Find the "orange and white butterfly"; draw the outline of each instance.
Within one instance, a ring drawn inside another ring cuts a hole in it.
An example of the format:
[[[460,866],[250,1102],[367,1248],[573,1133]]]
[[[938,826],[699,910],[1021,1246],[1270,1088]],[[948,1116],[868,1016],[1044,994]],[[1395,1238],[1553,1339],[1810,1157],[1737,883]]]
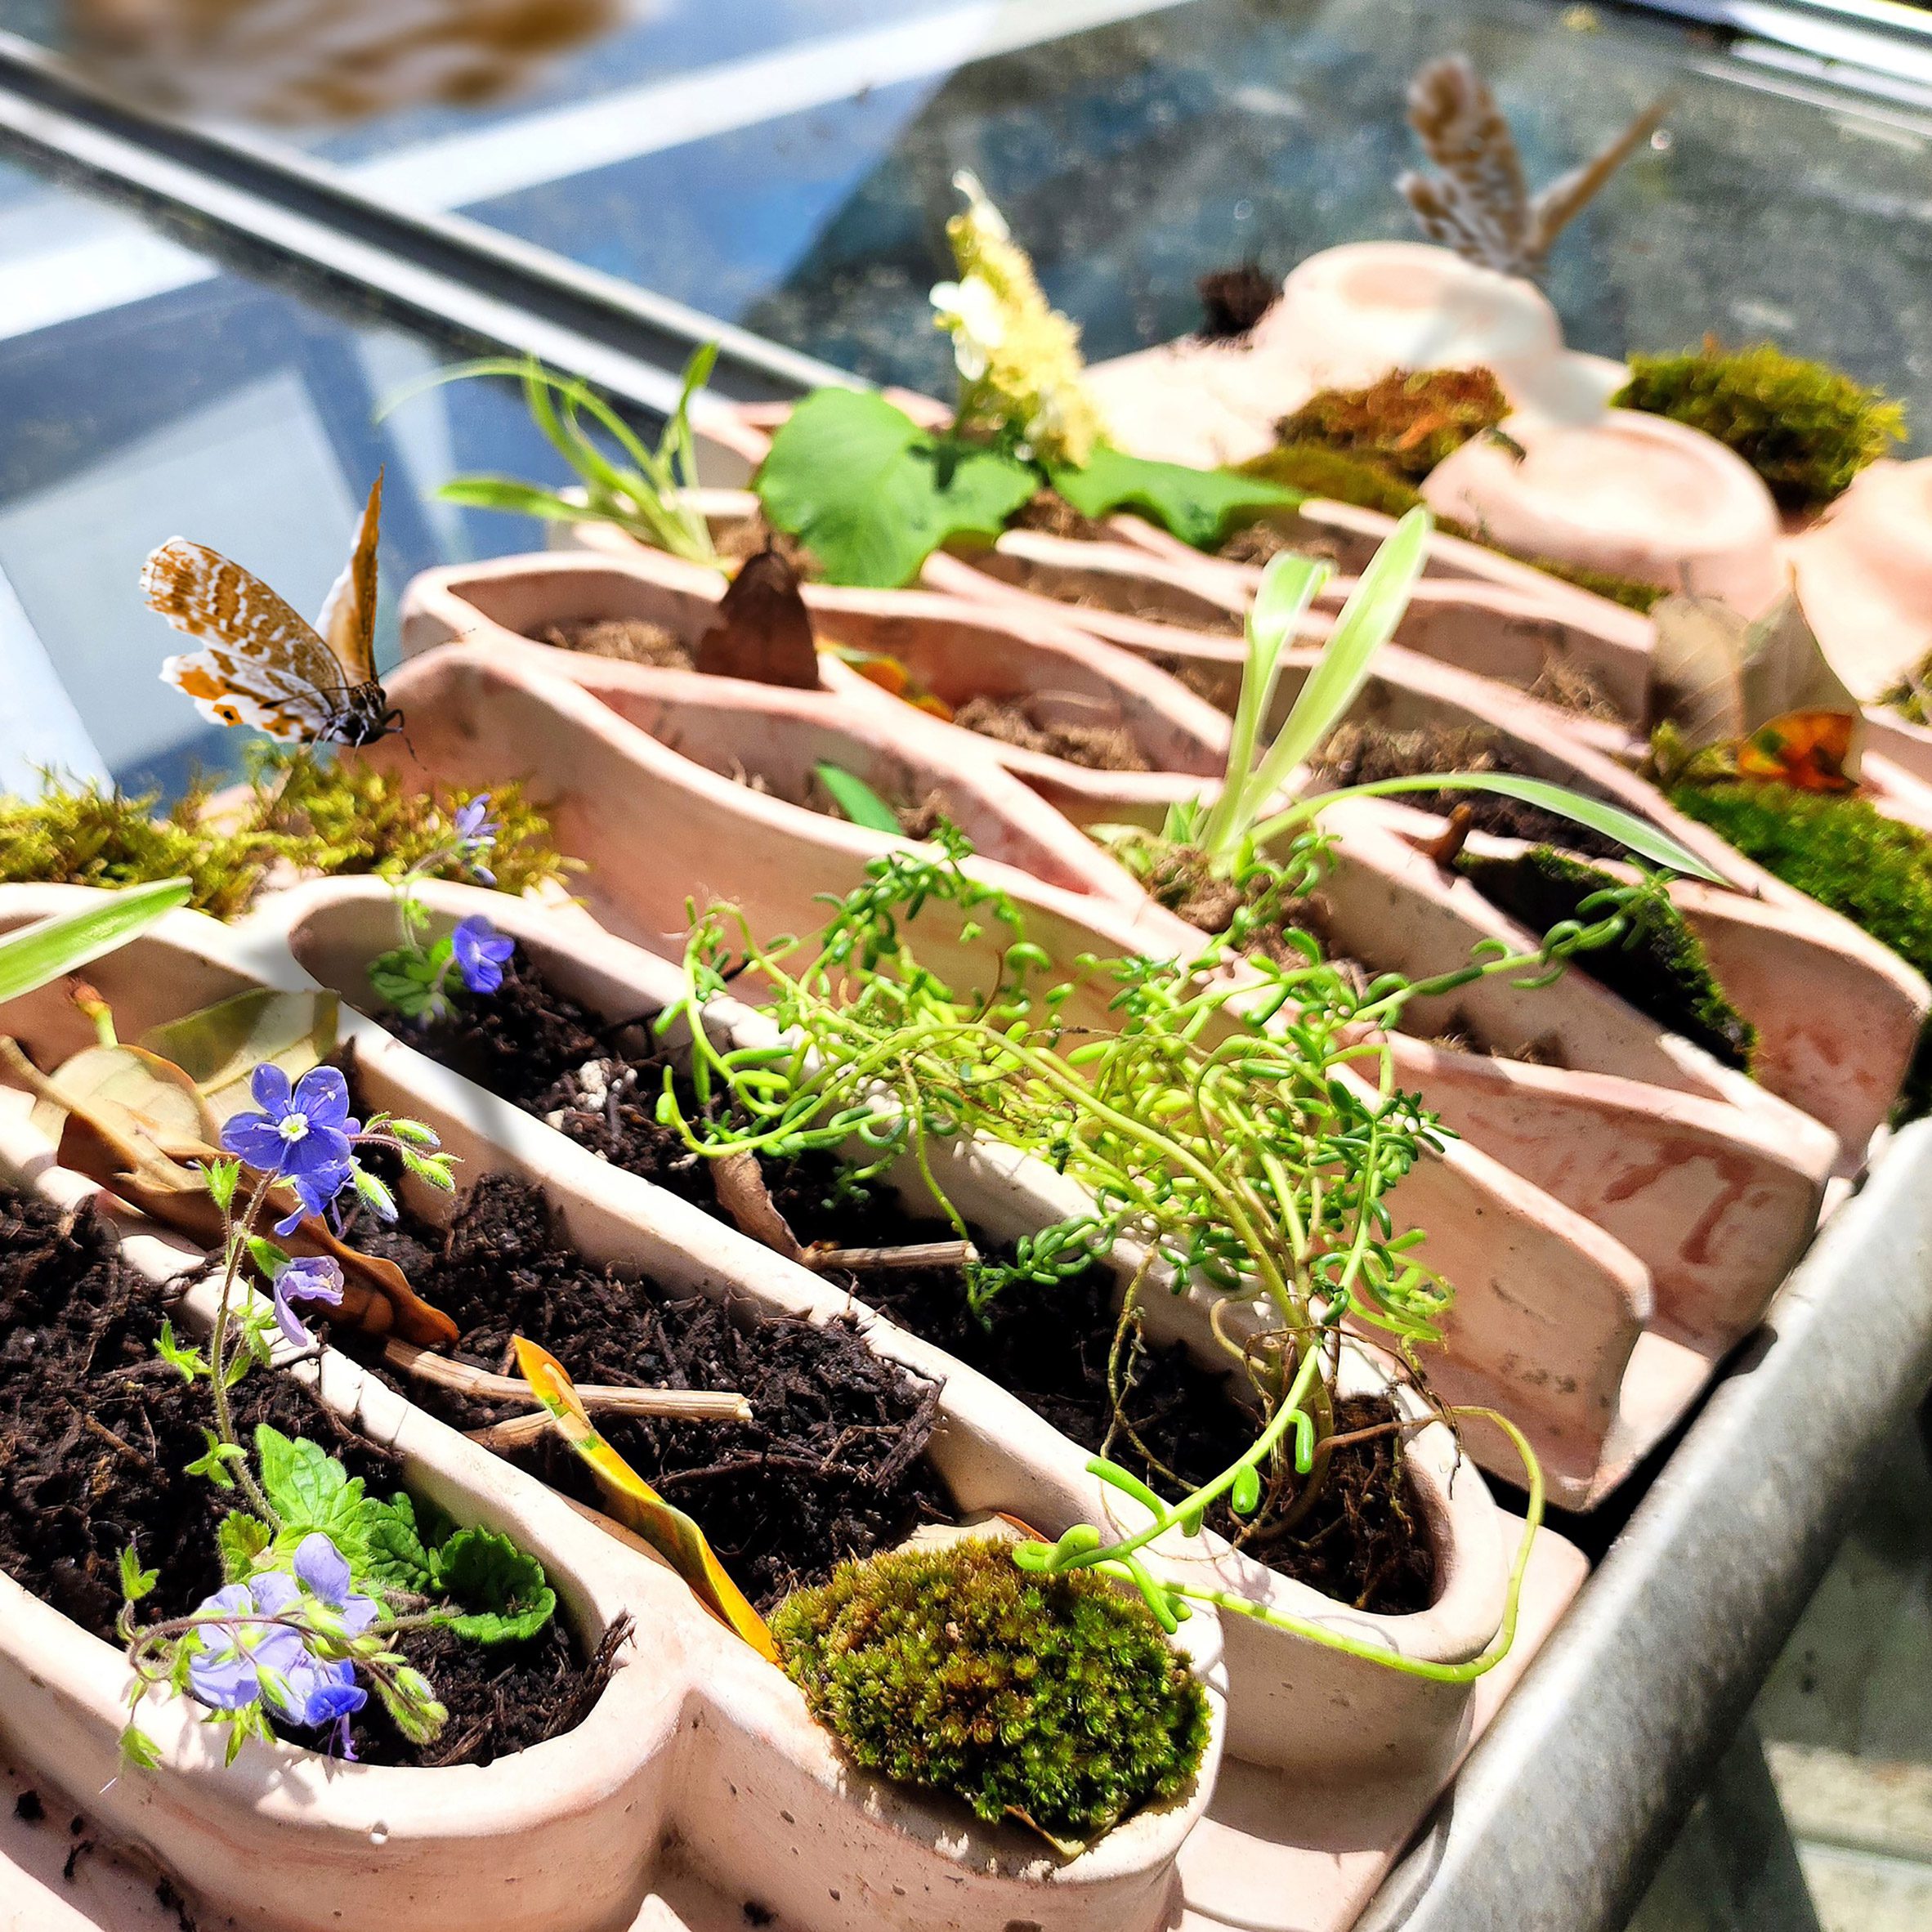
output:
[[[159,676],[190,697],[203,716],[224,726],[248,725],[283,741],[361,745],[401,727],[401,713],[390,709],[373,666],[373,636],[377,587],[377,547],[382,479],[378,472],[358,526],[350,561],[331,589],[315,626],[310,625],[281,597],[251,573],[208,547],[181,538],[171,539],[148,556],[141,583],[145,599],[175,628],[202,642],[206,649],[165,659]]]

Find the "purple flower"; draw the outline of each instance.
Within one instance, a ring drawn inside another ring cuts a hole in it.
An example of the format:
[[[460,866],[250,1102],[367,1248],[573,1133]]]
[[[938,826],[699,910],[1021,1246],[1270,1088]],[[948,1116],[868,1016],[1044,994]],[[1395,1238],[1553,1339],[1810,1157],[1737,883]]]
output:
[[[354,1177],[354,1163],[349,1162],[339,1168],[329,1167],[315,1177],[295,1175],[288,1182],[297,1198],[297,1205],[273,1227],[275,1233],[284,1237],[294,1232],[306,1219],[324,1214],[334,1203],[342,1187]]]
[[[354,1758],[347,1720],[368,1702],[350,1659],[316,1657],[307,1647],[311,1634],[293,1624],[253,1621],[287,1616],[311,1599],[334,1612],[343,1635],[352,1639],[367,1630],[379,1613],[373,1599],[351,1593],[350,1568],[329,1536],[317,1532],[303,1539],[294,1558],[294,1576],[277,1569],[263,1572],[247,1582],[228,1585],[203,1602],[196,1614],[231,1620],[202,1626],[189,1668],[190,1688],[198,1700],[216,1709],[237,1710],[259,1701],[286,1722],[310,1729],[337,1726],[333,1745],[345,1757]]]
[[[293,1346],[303,1348],[312,1344],[315,1339],[302,1322],[293,1304],[299,1301],[317,1301],[329,1306],[338,1306],[342,1299],[343,1277],[339,1263],[327,1256],[292,1259],[277,1271],[273,1280],[273,1304],[275,1319],[280,1331]],[[302,1574],[299,1561],[296,1573]]]
[[[297,1550],[293,1565],[296,1576],[315,1598],[338,1612],[347,1633],[351,1636],[360,1635],[375,1619],[378,1609],[373,1599],[351,1592],[351,1575],[349,1565],[328,1535],[317,1532],[305,1537]]]
[[[488,887],[495,884],[495,877],[485,863],[502,830],[501,823],[488,817],[490,803],[487,793],[478,795],[456,810],[454,819],[458,856],[477,881]]]
[[[452,937],[453,956],[466,986],[472,994],[486,995],[495,993],[503,982],[503,968],[515,950],[515,941],[499,932],[485,917],[478,915],[464,919],[454,928]]]
[[[344,1075],[332,1067],[318,1067],[304,1074],[292,1090],[286,1072],[266,1062],[254,1069],[250,1089],[262,1111],[236,1114],[224,1126],[221,1142],[226,1151],[263,1174],[308,1180],[320,1188],[328,1177],[336,1176],[335,1192],[348,1179],[351,1137],[360,1131],[360,1123],[348,1116],[349,1097]]]
[[[286,1608],[299,1593],[291,1578],[271,1572],[253,1582],[228,1585],[199,1605],[197,1617],[224,1615],[234,1621],[203,1625],[198,1633],[198,1647],[189,1663],[190,1688],[199,1701],[215,1709],[237,1710],[253,1702],[263,1693],[262,1672],[282,1679],[306,1656],[300,1632],[287,1626],[247,1621],[253,1615],[276,1615]]]

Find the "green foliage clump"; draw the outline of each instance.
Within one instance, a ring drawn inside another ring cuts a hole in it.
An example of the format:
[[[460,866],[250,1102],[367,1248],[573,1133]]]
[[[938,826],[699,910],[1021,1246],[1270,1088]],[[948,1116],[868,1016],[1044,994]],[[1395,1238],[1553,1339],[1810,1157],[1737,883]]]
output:
[[[1732,1006],[1713,973],[1702,943],[1670,902],[1659,893],[1634,902],[1630,909],[1630,930],[1623,942],[1577,956],[1580,968],[1639,1010],[1739,1071],[1749,1071],[1757,1044],[1757,1030]],[[1518,859],[1460,854],[1456,866],[1494,904],[1534,932],[1544,932],[1567,920],[1576,919],[1585,901],[1621,883],[1614,875],[1545,844],[1533,847]]]
[[[399,874],[454,841],[454,813],[472,794],[458,790],[446,798],[410,789],[396,778],[358,763],[322,763],[306,748],[289,750],[264,742],[249,752],[245,798],[211,819],[212,785],[199,779],[170,807],[157,812],[158,794],[129,794],[92,783],[71,788],[51,782],[39,798],[0,797],[0,883],[53,883],[115,888],[178,877],[191,880],[190,906],[226,920],[242,913],[276,866],[310,873]],[[548,820],[511,784],[493,791],[491,811],[503,827],[492,863],[501,889],[516,893],[570,866],[552,845]],[[436,875],[466,876],[454,858]]]
[[[1890,947],[1922,975],[1932,976],[1932,840],[1919,830],[1882,816],[1868,801],[1854,794],[1802,790],[1772,781],[1734,780],[1705,785],[1681,783],[1669,793],[1678,809],[1712,827],[1731,844],[1780,879],[1847,918]],[[1932,1028],[1929,1028],[1907,1082],[1906,1111],[1917,1115],[1932,1102]]]
[[[1420,494],[1409,484],[1371,458],[1338,450],[1317,441],[1286,442],[1240,466],[1241,473],[1313,497],[1352,504],[1398,518],[1423,503]]]
[[[91,784],[72,789],[51,786],[42,798],[0,797],[0,883],[54,883],[111,888],[181,877],[191,880],[190,905],[221,919],[231,918],[244,909],[278,852],[272,843],[202,830],[197,822],[207,797],[206,789],[193,789],[165,812],[154,813],[157,794],[134,796]]]
[[[1862,469],[1906,436],[1903,407],[1827,364],[1788,356],[1766,342],[1729,352],[1708,338],[1702,349],[1676,356],[1632,357],[1632,381],[1612,399],[1613,405],[1664,415],[1705,432],[1727,445],[1756,471],[1780,503],[1792,508],[1811,508],[1836,499]]]
[[[1681,784],[1669,794],[1678,809],[1712,828],[1741,852],[1787,883],[1849,918],[1890,947],[1921,973],[1932,973],[1932,841],[1916,829],[1883,816],[1867,800],[1852,794],[1807,791],[1767,780],[1730,780],[1706,785]]]
[[[1322,390],[1277,426],[1283,445],[1315,444],[1338,453],[1375,461],[1407,481],[1418,482],[1466,441],[1500,425],[1509,413],[1509,404],[1491,371],[1478,369],[1392,370],[1366,388]]]
[[[958,1796],[988,1822],[1016,1814],[1055,1840],[1088,1840],[1143,1805],[1179,1794],[1198,1769],[1210,1733],[1205,1694],[1146,1605],[1085,1569],[1051,1576],[1022,1572],[1004,1545],[977,1539],[844,1563],[825,1585],[793,1595],[771,1623],[781,1663],[813,1711],[864,1770]]]

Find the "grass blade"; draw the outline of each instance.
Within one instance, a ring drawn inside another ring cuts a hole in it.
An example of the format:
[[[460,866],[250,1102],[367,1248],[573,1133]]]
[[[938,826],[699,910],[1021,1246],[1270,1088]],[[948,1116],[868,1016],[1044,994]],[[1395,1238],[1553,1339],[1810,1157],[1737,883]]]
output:
[[[1250,794],[1259,803],[1279,789],[1294,768],[1317,749],[1353,702],[1367,676],[1373,659],[1398,624],[1424,563],[1433,520],[1420,506],[1405,515],[1365,569],[1317,664],[1253,780]]]
[[[852,824],[872,830],[898,835],[901,830],[895,812],[875,791],[856,776],[838,766],[821,762],[814,767],[819,781],[842,812]]]
[[[158,882],[101,894],[76,911],[54,916],[0,941],[0,1003],[24,995],[119,947],[172,910],[187,903],[192,883],[184,879]]]
[[[1238,837],[1253,779],[1256,744],[1272,702],[1282,650],[1330,573],[1330,566],[1318,560],[1284,552],[1272,559],[1264,571],[1246,620],[1247,655],[1232,731],[1223,789],[1202,830],[1201,845],[1210,859]]]
[[[1460,789],[1485,791],[1511,798],[1563,817],[1618,841],[1639,856],[1684,876],[1722,885],[1729,883],[1694,853],[1656,826],[1622,809],[1547,781],[1502,773],[1415,774],[1330,791],[1294,806],[1256,829],[1256,842],[1262,844],[1314,816],[1336,800],[1416,792]]]

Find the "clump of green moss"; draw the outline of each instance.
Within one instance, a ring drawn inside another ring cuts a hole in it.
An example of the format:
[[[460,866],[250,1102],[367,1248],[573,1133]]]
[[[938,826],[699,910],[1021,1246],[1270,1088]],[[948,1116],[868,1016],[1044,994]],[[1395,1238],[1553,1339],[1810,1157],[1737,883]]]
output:
[[[1932,656],[1927,657],[1880,695],[1876,701],[1896,711],[1908,722],[1922,726],[1932,724]]]
[[[1671,789],[1670,801],[1688,815],[1711,826],[1735,847],[1782,880],[1849,919],[1890,946],[1921,973],[1932,972],[1932,841],[1921,831],[1881,814],[1867,800],[1854,794],[1805,791],[1769,780],[1729,780],[1705,785],[1684,783]]]
[[[1680,783],[1668,794],[1679,810],[1709,825],[1745,855],[1787,883],[1842,915],[1893,950],[1922,975],[1932,976],[1932,839],[1916,829],[1883,816],[1865,798],[1851,794],[1806,791],[1767,780],[1733,780],[1708,784]],[[1932,1026],[1928,1027],[1906,1084],[1903,1109],[1913,1116],[1932,1104]]]
[[[1241,472],[1317,497],[1352,504],[1398,517],[1422,502],[1421,495],[1402,479],[1374,460],[1340,452],[1317,442],[1285,443],[1239,466]]]
[[[1449,455],[1474,437],[1499,427],[1509,413],[1509,403],[1491,370],[1478,369],[1393,370],[1365,388],[1322,390],[1276,427],[1283,445],[1314,444],[1343,454],[1371,460],[1404,481],[1419,482]]]
[[[356,763],[324,762],[306,749],[288,750],[266,743],[251,751],[244,796],[212,815],[212,786],[198,779],[173,805],[158,812],[158,794],[129,794],[92,783],[73,788],[52,782],[38,798],[0,797],[0,883],[57,883],[115,888],[177,876],[191,880],[190,906],[224,919],[243,912],[276,867],[307,873],[397,874],[454,839],[454,812],[473,794],[412,790],[398,779]],[[552,845],[548,821],[510,784],[492,791],[492,816],[503,825],[491,862],[500,888],[514,893],[570,867]],[[461,878],[462,868],[452,863],[441,874]]]
[[[1862,468],[1883,455],[1906,435],[1903,407],[1827,364],[1787,356],[1767,342],[1729,351],[1709,337],[1702,349],[1675,356],[1632,357],[1632,381],[1612,399],[1613,405],[1664,415],[1703,431],[1729,446],[1758,472],[1780,503],[1792,508],[1812,508],[1839,496]]]
[[[1678,910],[1664,899],[1641,901],[1629,937],[1622,943],[1576,955],[1572,964],[1650,1017],[1739,1071],[1749,1071],[1757,1045],[1757,1030],[1732,1006],[1712,971],[1703,945]],[[1622,883],[1615,876],[1548,846],[1537,846],[1516,858],[1461,853],[1456,865],[1491,902],[1537,935],[1577,916],[1577,909],[1590,896]]]
[[[988,1822],[1015,1814],[1057,1841],[1090,1840],[1143,1805],[1179,1794],[1198,1769],[1209,1734],[1205,1693],[1144,1603],[1087,1570],[1048,1578],[1020,1571],[1005,1545],[970,1539],[931,1550],[901,1550],[843,1564],[826,1584],[793,1595],[772,1619],[781,1665],[859,1767],[901,1782],[955,1794]]]

